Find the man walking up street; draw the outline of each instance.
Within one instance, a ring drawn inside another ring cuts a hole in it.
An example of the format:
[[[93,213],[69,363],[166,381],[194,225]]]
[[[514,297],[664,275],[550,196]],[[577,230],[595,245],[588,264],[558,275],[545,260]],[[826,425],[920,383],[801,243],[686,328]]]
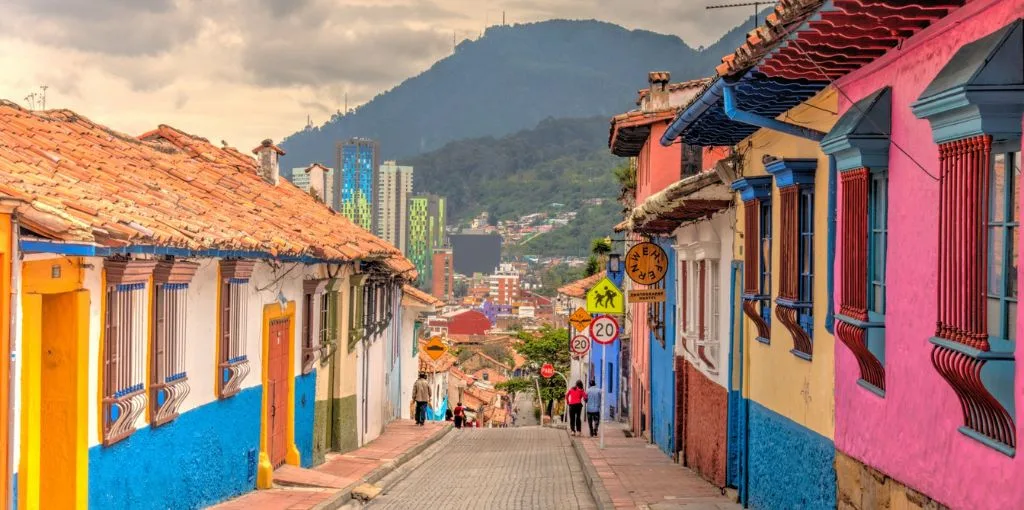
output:
[[[421,372],[418,379],[414,384],[413,391],[413,400],[416,402],[415,415],[416,424],[420,426],[424,425],[426,418],[426,410],[431,396],[431,389],[429,384],[426,379],[426,374]]]
[[[601,388],[597,386],[594,380],[591,380],[586,393],[587,420],[591,438],[598,436],[598,430],[600,423],[601,415],[600,417],[602,395]]]

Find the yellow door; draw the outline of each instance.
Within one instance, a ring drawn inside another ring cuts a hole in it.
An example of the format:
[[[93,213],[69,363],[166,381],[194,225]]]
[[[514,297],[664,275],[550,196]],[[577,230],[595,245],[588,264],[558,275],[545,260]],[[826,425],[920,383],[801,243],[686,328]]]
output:
[[[19,507],[29,509],[41,508],[84,509],[87,505],[87,397],[88,325],[89,294],[85,289],[51,294],[25,294],[23,301],[24,321],[23,332],[23,433],[21,462],[19,469]]]

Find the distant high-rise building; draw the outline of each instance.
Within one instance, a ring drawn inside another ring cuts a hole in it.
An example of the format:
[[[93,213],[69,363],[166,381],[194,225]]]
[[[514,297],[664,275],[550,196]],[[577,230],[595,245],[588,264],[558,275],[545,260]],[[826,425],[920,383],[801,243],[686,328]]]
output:
[[[425,284],[432,281],[431,267],[434,250],[446,247],[446,229],[445,198],[432,195],[417,195],[410,198],[409,213],[409,231],[406,255],[415,264],[420,275],[421,281]]]
[[[395,161],[387,161],[379,168],[379,177],[376,206],[377,211],[376,234],[391,243],[403,252],[407,252],[409,214],[408,209],[413,187],[413,166],[398,166]]]
[[[334,176],[334,187],[333,208],[363,228],[371,232],[375,231],[375,217],[376,187],[378,183],[379,157],[379,146],[376,141],[363,138],[353,138],[344,143],[339,142],[336,147],[337,170]]]
[[[490,275],[496,272],[501,262],[502,236],[494,234],[455,234],[450,237],[450,243],[453,250],[456,274],[471,275],[478,273],[485,275]]]
[[[520,298],[521,290],[520,272],[511,264],[501,264],[497,271],[489,277],[490,296],[497,305],[512,305]]]
[[[332,175],[333,169],[324,166],[318,163],[315,163],[307,167],[292,168],[290,180],[297,187],[304,191],[309,192],[311,188],[315,189],[318,197],[326,204],[333,207],[333,198],[334,180]]]
[[[453,253],[451,249],[436,249],[433,253],[431,268],[432,276],[431,294],[435,297],[447,303],[454,303],[454,274]]]

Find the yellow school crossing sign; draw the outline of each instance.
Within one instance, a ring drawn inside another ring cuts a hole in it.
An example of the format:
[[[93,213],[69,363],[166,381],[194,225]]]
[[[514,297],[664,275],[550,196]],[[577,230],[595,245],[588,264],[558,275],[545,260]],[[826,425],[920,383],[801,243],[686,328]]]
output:
[[[624,297],[622,293],[611,280],[606,277],[601,280],[589,290],[586,295],[586,310],[592,314],[624,314]]]

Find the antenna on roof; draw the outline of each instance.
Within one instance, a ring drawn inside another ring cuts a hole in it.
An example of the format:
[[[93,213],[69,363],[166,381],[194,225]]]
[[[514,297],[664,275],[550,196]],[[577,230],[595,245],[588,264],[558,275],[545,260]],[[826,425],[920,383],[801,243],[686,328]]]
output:
[[[765,6],[771,5],[776,2],[770,1],[757,1],[753,2],[749,2],[729,4],[722,4],[706,6],[706,10],[728,8],[752,6],[754,7],[754,29],[756,30],[760,23],[758,16],[760,12],[760,6],[764,5]]]
[[[41,109],[44,110],[46,109],[46,94],[48,87],[49,89],[48,85],[41,85],[40,88],[42,92],[41,93]]]
[[[30,110],[34,110],[36,109],[35,104],[35,100],[37,96],[38,95],[34,92],[29,94],[24,98],[27,103]]]

